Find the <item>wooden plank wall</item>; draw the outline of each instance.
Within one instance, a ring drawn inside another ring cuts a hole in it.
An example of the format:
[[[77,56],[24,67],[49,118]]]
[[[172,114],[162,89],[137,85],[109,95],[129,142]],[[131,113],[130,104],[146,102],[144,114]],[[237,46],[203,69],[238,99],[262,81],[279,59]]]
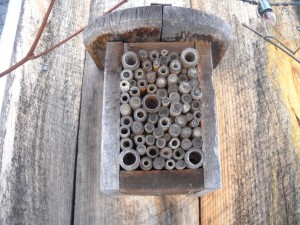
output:
[[[80,103],[84,56],[84,48],[81,35],[48,54],[34,61],[29,62],[7,76],[7,82],[0,126],[0,225],[31,224],[67,225],[72,223],[73,219],[74,176]],[[39,52],[51,46],[72,33],[87,23],[89,8],[89,1],[76,0],[70,1],[57,0],[37,50]],[[49,0],[23,0],[20,20],[16,38],[14,54],[12,59],[14,63],[25,56],[34,38],[49,4]],[[46,72],[41,68],[45,65],[49,68]]]
[[[114,198],[103,195],[100,191],[100,173],[99,169],[100,157],[100,151],[101,113],[102,99],[98,96],[102,96],[103,72],[98,70],[88,54],[86,57],[85,67],[82,96],[81,117],[80,122],[77,166],[75,215],[75,224],[85,225],[86,224],[118,224],[122,225],[133,224],[188,224],[195,225],[199,224],[199,199],[190,197],[182,196],[146,197],[138,197]],[[90,20],[92,20],[104,11],[118,2],[117,0],[109,1],[103,1],[97,0],[92,3],[91,8]],[[147,5],[152,1],[130,1],[123,8]],[[180,6],[188,6],[187,1],[174,1],[173,4]]]
[[[249,24],[263,32],[263,25],[256,15],[256,7],[237,1],[210,1],[200,0],[191,2],[193,8],[205,10],[219,16],[229,22],[234,31],[234,41],[228,52],[214,72],[214,81],[217,103],[223,177],[223,189],[201,198],[201,224],[299,224],[300,218],[300,184],[299,179],[300,127],[299,123],[300,107],[299,89],[300,65],[265,42],[251,32],[242,27],[241,22]],[[276,11],[278,21],[277,28],[270,31],[274,34],[285,32],[284,36],[290,38],[285,42],[294,49],[299,45],[300,34],[295,33],[296,24],[300,23],[295,8],[291,8],[293,14],[286,16],[280,16],[282,11],[279,7]]]

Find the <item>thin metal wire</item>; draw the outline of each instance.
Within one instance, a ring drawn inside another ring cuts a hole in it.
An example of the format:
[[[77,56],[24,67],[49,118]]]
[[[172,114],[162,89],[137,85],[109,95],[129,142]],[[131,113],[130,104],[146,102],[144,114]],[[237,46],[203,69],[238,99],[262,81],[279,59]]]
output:
[[[256,34],[261,37],[266,41],[272,44],[288,55],[300,64],[300,59],[299,59],[294,56],[300,49],[300,47],[296,50],[294,51],[292,50],[279,40],[276,37],[272,36],[266,36],[254,29],[250,27],[244,23],[242,23],[242,25]],[[278,42],[279,44],[275,43]]]

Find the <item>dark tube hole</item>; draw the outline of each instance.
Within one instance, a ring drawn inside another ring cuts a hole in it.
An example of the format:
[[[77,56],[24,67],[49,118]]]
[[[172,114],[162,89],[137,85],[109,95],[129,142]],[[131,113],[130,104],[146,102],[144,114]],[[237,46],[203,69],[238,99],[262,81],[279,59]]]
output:
[[[199,108],[200,107],[200,103],[198,102],[194,102],[193,105],[194,108]]]
[[[166,120],[163,120],[161,124],[164,126],[166,126],[168,124]]]
[[[121,131],[122,134],[125,134],[129,131],[125,128],[122,128]]]
[[[173,54],[171,55],[170,56],[170,60],[176,60],[177,58],[178,57],[174,54]]]
[[[130,120],[126,118],[127,119],[123,119],[125,120],[123,121],[125,125],[129,125],[130,124]]]
[[[201,113],[200,112],[196,112],[198,113],[195,113],[195,117],[199,119],[201,117]]]
[[[191,62],[195,61],[195,57],[194,53],[190,52],[189,52],[184,55],[186,56],[184,56],[187,62]]]
[[[141,143],[143,139],[140,137],[138,137],[137,140],[140,144]]]
[[[138,92],[138,90],[134,89],[132,91],[133,94],[137,94]]]
[[[139,118],[143,118],[144,117],[144,113],[140,111],[137,113],[137,117]]]
[[[153,96],[148,96],[145,100],[145,106],[150,109],[156,109],[159,105],[159,99],[157,97]]]
[[[152,55],[151,55],[153,59],[157,59],[158,57],[156,53],[152,53]]]
[[[178,66],[177,64],[174,64],[174,67],[175,69],[179,67]]]
[[[122,83],[122,86],[126,86],[126,83]]]
[[[177,157],[181,157],[179,156],[181,155],[179,151],[176,151],[175,154]]]
[[[124,155],[123,160],[124,164],[128,166],[133,165],[135,163],[136,159],[135,155],[132,153],[128,153]]]
[[[131,66],[135,65],[136,61],[135,57],[134,57],[130,55],[126,57],[125,60],[126,63]]]
[[[190,162],[194,164],[198,164],[201,160],[202,158],[200,153],[195,151],[195,152],[190,153],[189,158]]]
[[[122,99],[123,101],[127,101],[128,99],[128,97],[127,96],[123,96]]]
[[[178,143],[175,139],[172,143],[173,146],[177,146]],[[177,152],[178,152],[178,151],[177,150]]]
[[[144,82],[140,82],[140,86],[142,87],[146,85],[145,84]]]
[[[151,149],[150,148],[149,153],[151,156],[155,156],[157,153],[156,149]]]
[[[123,75],[125,78],[129,78],[130,74],[129,72],[124,72]]]
[[[168,166],[171,166],[169,167],[173,166],[173,162],[171,161],[169,161],[168,164]]]
[[[149,163],[148,161],[144,161],[144,165],[146,166],[150,164]]]
[[[130,145],[129,141],[125,141],[124,143],[123,141],[123,147],[127,148],[131,146]]]

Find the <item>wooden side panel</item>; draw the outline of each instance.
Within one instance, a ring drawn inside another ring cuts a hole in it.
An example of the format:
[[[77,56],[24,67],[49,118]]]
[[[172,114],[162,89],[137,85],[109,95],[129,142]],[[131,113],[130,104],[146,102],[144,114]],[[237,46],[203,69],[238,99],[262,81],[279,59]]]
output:
[[[102,117],[102,132],[101,155],[101,164],[100,187],[103,192],[107,194],[117,194],[119,191],[119,171],[120,166],[118,161],[120,152],[120,142],[118,141],[120,137],[119,129],[120,125],[120,81],[121,83],[120,73],[122,69],[121,60],[123,53],[123,42],[108,42],[106,48],[106,54],[104,76],[103,106]]]
[[[203,190],[203,168],[195,170],[187,169],[189,170],[176,170],[170,171],[166,170],[138,171],[120,171],[120,191],[122,194],[145,195],[159,195],[163,193],[167,195],[178,194],[190,194],[198,192]]]
[[[202,120],[201,120],[203,132],[203,151],[205,155],[205,159],[203,167],[204,169],[204,187],[205,191],[202,193],[198,193],[201,195],[205,194],[210,191],[222,188],[221,170],[220,153],[219,142],[219,138],[216,107],[215,94],[214,88],[212,82],[212,72],[213,68],[211,50],[211,44],[206,42],[196,42],[195,47],[199,52],[200,56],[200,61],[198,66],[199,72],[200,87],[203,93],[202,105],[201,110]]]

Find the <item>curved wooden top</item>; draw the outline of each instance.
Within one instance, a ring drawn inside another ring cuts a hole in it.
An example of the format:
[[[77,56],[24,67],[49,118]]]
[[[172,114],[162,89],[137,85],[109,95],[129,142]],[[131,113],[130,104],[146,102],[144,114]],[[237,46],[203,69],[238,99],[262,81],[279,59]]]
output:
[[[210,42],[212,46],[213,62],[215,68],[229,47],[233,37],[231,27],[223,20],[213,15],[193,9],[178,7],[156,5],[154,6],[140,7],[127,9],[107,14],[98,18],[92,23],[88,25],[84,31],[84,42],[88,51],[99,68],[103,68],[105,56],[106,42],[111,41],[136,42],[169,41],[200,41],[202,40]]]

